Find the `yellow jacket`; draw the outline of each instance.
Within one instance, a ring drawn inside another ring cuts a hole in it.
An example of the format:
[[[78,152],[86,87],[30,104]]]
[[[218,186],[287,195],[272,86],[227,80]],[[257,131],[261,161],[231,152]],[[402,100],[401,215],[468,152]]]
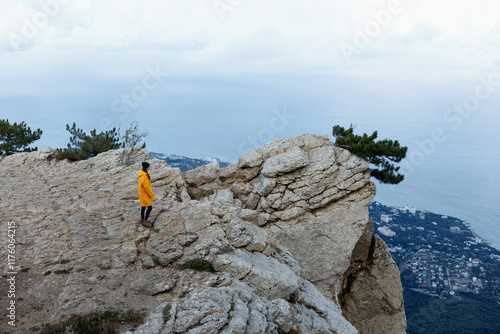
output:
[[[151,183],[150,179],[149,179],[147,174],[145,171],[141,170],[138,175],[139,178],[138,183],[138,192],[141,206],[151,206],[151,199],[155,199],[156,197],[154,193],[152,192]]]

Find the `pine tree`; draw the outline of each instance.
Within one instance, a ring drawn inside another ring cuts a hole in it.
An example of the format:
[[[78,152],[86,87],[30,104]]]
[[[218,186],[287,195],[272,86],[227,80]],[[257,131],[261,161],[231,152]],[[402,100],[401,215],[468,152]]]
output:
[[[333,135],[336,139],[335,144],[339,147],[344,148],[357,155],[364,158],[373,165],[381,168],[371,168],[371,175],[382,183],[397,184],[404,180],[404,175],[397,173],[400,168],[393,164],[399,162],[406,157],[407,147],[400,146],[399,142],[387,139],[376,141],[378,134],[376,130],[373,134],[369,136],[365,133],[361,136],[353,134],[355,128],[351,125],[349,130],[337,125],[333,127]]]
[[[114,128],[105,132],[97,133],[96,129],[91,130],[88,136],[82,129],[76,128],[76,124],[74,122],[71,128],[68,123],[65,128],[71,135],[67,150],[58,150],[57,159],[81,160],[98,155],[100,153],[110,150],[120,148],[121,145],[119,141],[119,131]]]
[[[4,120],[0,120],[0,155],[10,155],[19,152],[27,152],[36,151],[38,147],[28,148],[28,145],[41,138],[43,131],[39,129],[33,132],[24,121],[18,124],[16,123],[10,124],[8,120],[2,119]]]

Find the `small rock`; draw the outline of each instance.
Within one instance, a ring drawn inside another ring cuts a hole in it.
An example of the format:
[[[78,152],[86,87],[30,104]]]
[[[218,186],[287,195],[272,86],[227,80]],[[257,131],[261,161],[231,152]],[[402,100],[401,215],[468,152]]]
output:
[[[293,147],[287,152],[274,156],[270,158],[265,161],[262,170],[262,174],[266,177],[272,178],[282,174],[289,173],[304,167],[308,165],[309,161],[307,153],[297,147]]]
[[[240,168],[250,168],[257,167],[261,165],[263,161],[262,154],[257,151],[254,151],[247,153],[240,156],[238,160],[238,164]]]

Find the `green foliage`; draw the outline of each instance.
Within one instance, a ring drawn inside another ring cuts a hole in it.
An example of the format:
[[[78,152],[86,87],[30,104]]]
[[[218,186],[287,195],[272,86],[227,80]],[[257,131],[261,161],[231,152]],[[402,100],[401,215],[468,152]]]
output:
[[[383,183],[396,184],[404,180],[404,175],[397,173],[401,167],[395,167],[394,163],[400,162],[406,155],[408,147],[401,147],[398,141],[389,140],[387,139],[375,141],[378,136],[377,130],[369,137],[366,133],[361,136],[353,134],[354,128],[352,124],[348,130],[338,125],[333,127],[333,135],[336,139],[335,144],[340,147],[344,148],[357,155],[364,158],[373,165],[381,168],[371,168],[371,175]]]
[[[121,147],[119,132],[116,128],[103,132],[97,133],[96,129],[91,130],[89,135],[81,129],[77,128],[74,122],[71,128],[67,123],[66,130],[71,133],[70,142],[67,149],[59,149],[56,153],[56,157],[58,160],[67,159],[71,161],[83,160],[97,155],[108,150],[117,149]]]
[[[143,322],[145,315],[137,311],[131,310],[131,309],[125,312],[113,309],[104,311],[91,313],[83,315],[72,315],[67,319],[59,324],[45,325],[40,334],[64,334],[68,333],[77,334],[111,334],[118,333],[119,326],[125,324],[130,324],[136,326]]]
[[[405,311],[408,324],[407,333],[411,334],[464,333],[476,333],[487,334],[500,333],[500,305],[489,297],[481,294],[477,295],[472,293],[461,293],[459,297],[440,299],[436,297],[431,297],[421,293],[413,291],[409,289],[404,290]]]
[[[193,259],[189,261],[183,266],[187,269],[191,269],[199,271],[204,271],[215,272],[215,268],[213,267],[212,263],[206,260],[202,259]]]
[[[27,146],[41,137],[43,131],[39,129],[33,132],[27,125],[25,122],[10,124],[8,120],[2,119],[0,122],[0,155],[10,155],[19,152],[27,152],[36,151],[38,147],[28,148]]]

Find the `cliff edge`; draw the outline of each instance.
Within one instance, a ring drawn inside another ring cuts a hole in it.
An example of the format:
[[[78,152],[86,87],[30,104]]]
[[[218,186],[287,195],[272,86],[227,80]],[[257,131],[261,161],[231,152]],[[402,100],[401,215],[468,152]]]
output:
[[[298,137],[274,140],[255,151],[242,155],[237,163],[222,169],[214,162],[183,174],[178,168],[169,168],[164,161],[152,159],[150,172],[153,190],[157,196],[150,219],[156,219],[153,230],[138,225],[140,205],[137,196],[137,176],[141,162],[150,157],[145,150],[138,151],[131,166],[119,165],[120,150],[110,151],[81,162],[56,162],[51,149],[9,156],[0,161],[2,195],[0,211],[4,220],[0,227],[1,234],[6,236],[9,222],[15,222],[16,243],[16,280],[17,330],[29,334],[29,328],[59,321],[63,316],[112,307],[142,309],[148,314],[144,324],[128,333],[405,333],[406,325],[399,272],[381,239],[373,235],[373,225],[368,216],[368,205],[376,193],[367,162],[334,145],[327,137],[307,134]],[[212,262],[215,272],[198,272],[184,267],[193,258]],[[4,260],[2,264],[2,276],[11,271]],[[0,289],[6,291],[8,282],[2,278]],[[2,244],[2,254],[7,254],[7,242]],[[6,310],[7,302],[2,298],[2,309]]]

